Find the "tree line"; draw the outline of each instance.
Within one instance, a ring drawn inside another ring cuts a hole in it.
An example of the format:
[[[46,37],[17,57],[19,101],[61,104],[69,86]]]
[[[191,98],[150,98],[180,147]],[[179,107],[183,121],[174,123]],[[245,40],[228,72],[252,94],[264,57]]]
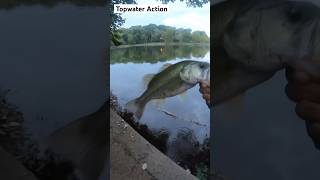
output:
[[[209,51],[209,45],[201,46],[203,45],[195,46],[191,46],[185,45],[187,46],[141,46],[126,48],[117,48],[112,50],[110,56],[111,54],[110,62],[111,64],[122,63],[153,63],[162,62],[175,59],[191,59],[194,57],[199,58],[203,58]]]
[[[123,28],[119,29],[120,38],[119,40],[122,45],[142,44],[151,43],[160,43],[158,42],[167,43],[208,43],[209,39],[208,35],[203,31],[192,31],[191,29],[177,28],[169,26],[161,25],[150,24],[145,26],[133,26],[129,28]]]
[[[113,6],[114,8],[114,4],[135,4],[137,3],[136,0],[112,0],[111,3],[110,9],[111,11],[111,24],[110,26],[111,32],[114,32],[122,26],[125,21],[121,16],[122,15],[113,13],[114,11]],[[180,0],[181,2],[185,1],[186,5],[189,7],[201,7],[206,4],[210,2],[209,0]],[[164,4],[166,4],[170,2],[174,2],[177,0],[156,0],[163,3]]]

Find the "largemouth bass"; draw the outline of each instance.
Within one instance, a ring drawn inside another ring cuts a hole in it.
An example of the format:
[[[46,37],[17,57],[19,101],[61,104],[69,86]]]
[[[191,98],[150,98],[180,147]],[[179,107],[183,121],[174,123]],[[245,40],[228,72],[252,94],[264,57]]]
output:
[[[109,102],[106,102],[100,109],[93,113],[75,120],[63,127],[59,129],[52,134],[47,138],[45,138],[41,145],[44,149],[48,149],[58,155],[61,159],[70,161],[73,166],[75,174],[79,180],[95,180],[99,178],[106,163],[108,162],[107,157],[107,146],[109,146],[108,139],[109,141],[109,133],[106,133],[108,128],[108,121],[109,117],[107,115],[108,106]]]
[[[126,109],[134,114],[136,118],[140,119],[143,113],[145,105],[152,99],[163,99],[168,97],[172,97],[182,93],[193,87],[202,80],[205,81],[210,81],[210,67],[209,63],[196,61],[186,60],[188,61],[182,61],[175,64],[171,65],[160,72],[153,77],[149,83],[147,88],[141,96],[131,101],[126,104]]]
[[[281,0],[234,0],[219,3],[211,7],[213,22],[213,35],[211,45],[214,54],[213,67],[213,104],[216,105],[249,89],[269,79],[278,71],[287,67],[292,67],[301,69],[315,76],[320,76],[320,9],[312,3]]]

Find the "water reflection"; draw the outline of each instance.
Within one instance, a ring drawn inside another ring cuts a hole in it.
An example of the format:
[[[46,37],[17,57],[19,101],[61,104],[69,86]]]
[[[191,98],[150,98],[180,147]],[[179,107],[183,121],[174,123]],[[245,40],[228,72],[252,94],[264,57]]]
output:
[[[23,114],[24,124],[28,134],[32,134],[32,140],[42,140],[56,130],[77,119],[97,111],[106,100],[104,71],[103,67],[106,55],[104,51],[106,47],[105,30],[105,6],[98,7],[90,1],[78,1],[51,1],[54,8],[48,9],[41,5],[50,6],[50,1],[0,1],[0,52],[0,88],[4,90],[11,89],[6,98],[8,102],[17,106],[19,111]],[[54,173],[54,167],[48,165],[45,173]],[[44,164],[27,159],[28,163],[35,163],[40,166]],[[64,166],[59,166],[60,169],[67,170]],[[99,170],[96,166],[90,166],[94,169]],[[102,162],[106,157],[100,156]],[[33,164],[31,168],[39,168]],[[87,8],[78,7],[83,5]],[[38,149],[35,153],[39,153]]]
[[[210,142],[209,137],[206,137],[203,142],[199,142],[193,130],[186,128],[179,129],[177,136],[172,136],[167,129],[157,129],[148,127],[148,125],[137,122],[133,116],[133,114],[128,112],[122,108],[118,103],[118,98],[112,94],[110,103],[111,102],[110,106],[138,132],[148,141],[152,143],[155,147],[165,154],[166,154],[173,160],[182,167],[189,171],[196,176],[201,180],[205,180],[209,178],[209,171],[208,169],[210,164],[209,160],[210,150],[209,146]]]
[[[48,136],[50,133],[71,121],[87,114],[94,112],[104,103],[106,98],[104,82],[104,72],[103,65],[105,44],[106,40],[100,37],[105,37],[105,7],[84,9],[69,5],[61,5],[49,10],[38,6],[26,7],[22,7],[8,11],[0,11],[0,24],[2,24],[0,31],[0,47],[1,51],[0,72],[0,85],[2,89],[10,89],[11,91],[7,97],[9,102],[16,105],[23,112],[26,126],[34,137],[38,139]]]
[[[190,59],[194,57],[197,58],[204,58],[208,54],[209,50],[209,46],[205,45],[193,46],[187,45],[182,46],[141,46],[137,47],[123,48],[113,49],[112,51],[110,60],[111,64],[122,63],[138,63],[136,64],[145,63],[153,63],[169,61],[173,59]]]

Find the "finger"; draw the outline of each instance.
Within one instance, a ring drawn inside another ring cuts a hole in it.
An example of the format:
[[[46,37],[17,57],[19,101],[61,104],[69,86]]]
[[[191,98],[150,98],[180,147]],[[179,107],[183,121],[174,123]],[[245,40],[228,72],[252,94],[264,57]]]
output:
[[[208,87],[200,87],[199,90],[201,94],[210,94],[210,88]]]
[[[210,100],[208,101],[206,101],[207,106],[211,107],[212,105]]]
[[[211,84],[206,82],[202,80],[200,82],[200,86],[203,87],[209,87],[210,85]]]
[[[293,74],[295,70],[291,67],[287,67],[285,71],[286,77],[289,82],[289,80],[292,81],[293,79],[292,74]]]
[[[205,92],[205,88],[201,87],[200,86],[199,90],[201,94],[204,94]]]
[[[310,137],[312,138],[315,143],[320,144],[320,123],[307,122],[307,130]]]
[[[313,102],[320,103],[320,84],[314,83],[303,84],[299,83],[291,82],[293,83],[289,83],[286,87],[286,92],[289,98],[294,101],[298,102],[304,100]]]
[[[302,101],[296,105],[296,112],[298,116],[305,120],[309,122],[313,122],[320,123],[320,104],[315,103],[307,101]]]
[[[210,94],[210,89],[208,88],[204,88],[203,91],[204,94]]]
[[[294,90],[293,84],[291,83],[290,83],[286,85],[285,90],[286,93],[289,99],[293,101],[298,102],[299,100],[299,98],[294,94],[296,94]]]
[[[320,77],[320,70],[319,59],[317,59],[310,57],[304,57],[302,60],[301,58],[291,61],[290,66],[293,67],[294,67],[294,69],[298,71],[307,73],[313,79],[318,81],[319,83]]]
[[[205,99],[206,101],[210,101],[210,94],[204,94],[202,95],[203,99]]]
[[[199,85],[200,87],[200,89],[202,89],[206,88],[206,84],[202,83],[201,81]]]
[[[301,83],[306,83],[310,81],[311,77],[306,73],[302,71],[295,70],[291,68],[287,68],[286,71],[286,76],[288,81],[293,81]]]

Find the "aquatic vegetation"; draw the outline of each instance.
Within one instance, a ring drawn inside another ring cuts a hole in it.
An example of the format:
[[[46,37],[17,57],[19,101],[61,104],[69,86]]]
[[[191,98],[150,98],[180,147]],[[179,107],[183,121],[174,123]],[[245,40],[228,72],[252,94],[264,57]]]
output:
[[[0,145],[7,151],[11,154],[15,156],[17,160],[21,162],[27,169],[34,173],[35,176],[41,180],[77,180],[72,163],[65,160],[60,157],[49,150],[41,150],[38,144],[32,140],[26,130],[23,126],[23,114],[19,111],[18,107],[8,103],[5,97],[11,91],[3,91],[0,95]]]
[[[118,113],[123,119],[141,135],[148,141],[163,153],[167,155],[169,150],[167,145],[171,144],[173,149],[174,155],[168,155],[173,160],[179,165],[185,169],[190,171],[192,174],[197,176],[197,172],[199,168],[204,168],[200,165],[206,166],[208,170],[210,166],[210,155],[209,138],[205,139],[203,143],[200,143],[196,138],[192,131],[187,129],[180,131],[176,137],[173,141],[169,141],[169,132],[164,129],[158,130],[159,131],[150,129],[147,125],[141,124],[135,120],[132,113],[126,111],[119,105],[117,97],[111,93],[110,98],[110,107]],[[201,176],[208,178],[209,176],[208,171],[205,171],[205,168],[201,170]]]

